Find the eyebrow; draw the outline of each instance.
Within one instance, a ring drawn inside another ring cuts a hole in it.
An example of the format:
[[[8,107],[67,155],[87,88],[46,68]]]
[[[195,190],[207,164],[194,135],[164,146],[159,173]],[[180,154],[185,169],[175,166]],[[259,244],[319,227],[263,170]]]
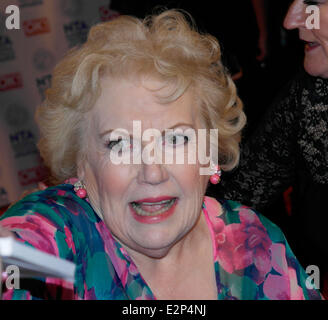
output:
[[[195,130],[195,129],[193,125],[194,124],[184,123],[180,122],[182,123],[178,123],[169,128],[162,130],[161,134],[164,135],[165,131],[168,130],[173,130],[180,127],[187,127],[191,128]],[[109,129],[99,134],[99,137],[102,138],[106,135],[109,134],[114,131],[120,129]],[[130,137],[132,137],[132,134],[130,134]]]

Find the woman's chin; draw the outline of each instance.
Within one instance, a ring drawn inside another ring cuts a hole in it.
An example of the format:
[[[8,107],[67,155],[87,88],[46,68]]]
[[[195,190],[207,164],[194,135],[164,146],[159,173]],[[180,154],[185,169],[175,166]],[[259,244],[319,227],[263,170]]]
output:
[[[304,63],[304,68],[307,73],[312,76],[317,77],[328,78],[328,59],[323,61],[323,60],[318,57],[314,57],[305,56]]]
[[[170,226],[169,230],[166,228],[147,228],[148,230],[145,229],[131,230],[128,235],[129,243],[125,243],[132,249],[148,256],[158,257],[159,258],[166,255],[175,244],[184,236],[184,232],[178,229],[179,228],[175,229],[174,226]]]
[[[161,241],[160,239],[153,240],[151,239],[146,240],[136,239],[134,242],[133,250],[143,255],[153,258],[161,258],[167,255],[168,251],[169,252],[173,245],[173,243],[168,242],[167,239]]]
[[[314,77],[320,77],[326,79],[328,78],[328,70],[324,71],[326,70],[319,70],[312,67],[310,67],[304,66],[305,71],[310,75]]]

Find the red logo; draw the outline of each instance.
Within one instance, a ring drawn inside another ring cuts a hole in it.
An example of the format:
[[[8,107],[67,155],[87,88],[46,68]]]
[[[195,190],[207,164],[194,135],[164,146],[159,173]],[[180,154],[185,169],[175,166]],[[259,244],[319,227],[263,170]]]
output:
[[[12,74],[8,74],[1,76],[0,77],[0,91],[5,91],[9,90],[23,87],[23,83],[22,78],[20,73],[10,73]]]
[[[21,186],[25,186],[42,181],[43,180],[47,177],[47,170],[43,165],[31,168],[22,170],[18,172],[19,181],[21,185]]]
[[[101,6],[100,8],[99,6],[100,17],[102,21],[108,21],[113,19],[119,16],[120,14],[117,12],[109,9],[108,6]]]
[[[27,20],[29,21],[24,21],[23,24],[24,31],[26,36],[32,36],[36,35],[50,32],[50,25],[47,18],[37,18],[39,19]]]

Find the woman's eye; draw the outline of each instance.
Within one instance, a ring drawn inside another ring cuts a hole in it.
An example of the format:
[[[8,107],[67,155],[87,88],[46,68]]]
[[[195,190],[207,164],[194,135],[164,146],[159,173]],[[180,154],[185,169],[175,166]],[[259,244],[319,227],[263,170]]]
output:
[[[115,140],[112,140],[107,143],[107,148],[110,150],[120,151],[131,147],[131,144],[129,140],[125,139],[119,139]]]
[[[166,140],[169,145],[176,146],[188,144],[189,140],[188,136],[182,135],[171,135],[173,136],[169,136]]]

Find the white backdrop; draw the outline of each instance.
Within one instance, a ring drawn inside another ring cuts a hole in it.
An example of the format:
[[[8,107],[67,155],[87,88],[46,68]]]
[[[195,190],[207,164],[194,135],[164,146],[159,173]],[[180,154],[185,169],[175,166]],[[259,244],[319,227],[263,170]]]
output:
[[[45,90],[49,87],[53,68],[59,59],[72,47],[85,41],[90,26],[101,21],[109,20],[116,17],[117,13],[109,9],[110,0],[0,0],[0,208],[18,199],[24,190],[35,187],[37,182],[45,178],[47,174],[36,148],[36,143],[38,139],[38,132],[34,119],[34,111],[43,99]],[[6,30],[5,21],[9,15],[4,12],[8,5],[17,5],[20,10],[20,30]]]

